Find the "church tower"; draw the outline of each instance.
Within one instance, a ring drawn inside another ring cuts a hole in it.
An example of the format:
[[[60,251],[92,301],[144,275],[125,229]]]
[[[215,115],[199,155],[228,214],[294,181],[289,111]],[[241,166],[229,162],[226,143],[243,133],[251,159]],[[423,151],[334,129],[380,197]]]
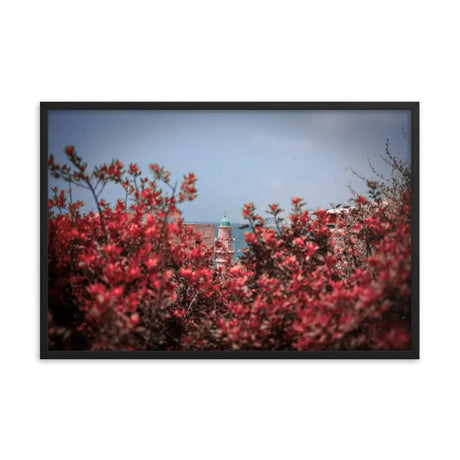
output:
[[[226,214],[224,212],[224,216],[219,223],[217,240],[222,244],[222,247],[216,249],[216,259],[217,269],[223,268],[228,257],[233,257],[234,252],[234,248],[232,236],[232,228]]]

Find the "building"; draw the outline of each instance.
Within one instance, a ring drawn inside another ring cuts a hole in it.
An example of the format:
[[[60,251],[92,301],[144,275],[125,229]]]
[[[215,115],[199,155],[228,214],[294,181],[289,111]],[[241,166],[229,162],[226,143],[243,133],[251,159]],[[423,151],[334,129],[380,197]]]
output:
[[[192,223],[186,224],[194,228],[199,236],[196,242],[196,244],[204,243],[208,248],[214,248],[214,257],[212,263],[213,265],[215,260],[218,269],[224,267],[228,257],[232,258],[235,251],[234,244],[235,239],[232,236],[232,228],[225,212],[224,215],[219,224],[217,238],[215,236],[215,225],[213,224]]]
[[[215,224],[191,223],[184,224],[193,228],[196,234],[196,238],[195,245],[203,244],[209,249],[213,249],[214,252],[212,256],[209,261],[209,266],[213,267],[215,263]]]
[[[215,225],[213,224],[190,223],[185,225],[192,226],[196,233],[197,231],[200,235],[196,242],[198,244],[203,243],[209,248],[213,248],[215,243]]]
[[[224,217],[220,221],[218,229],[218,235],[216,241],[220,242],[219,243],[216,250],[216,261],[217,269],[222,269],[225,265],[228,258],[233,258],[234,251],[234,240],[232,237],[232,228],[228,219],[226,213],[224,213]]]

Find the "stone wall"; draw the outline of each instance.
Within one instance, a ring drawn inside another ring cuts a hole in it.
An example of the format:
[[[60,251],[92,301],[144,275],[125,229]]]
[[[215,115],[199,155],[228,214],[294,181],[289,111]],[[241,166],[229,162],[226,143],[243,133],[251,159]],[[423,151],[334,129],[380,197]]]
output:
[[[215,244],[215,224],[195,224],[185,224],[192,226],[197,233],[198,231],[201,235],[201,242],[205,244],[208,248],[214,248]]]

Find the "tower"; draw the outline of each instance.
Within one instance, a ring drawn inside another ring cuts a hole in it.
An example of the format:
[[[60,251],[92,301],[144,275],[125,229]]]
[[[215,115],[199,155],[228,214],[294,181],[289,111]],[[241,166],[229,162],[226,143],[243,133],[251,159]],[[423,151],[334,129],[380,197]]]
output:
[[[228,257],[233,257],[234,252],[232,234],[232,228],[225,212],[223,217],[219,223],[217,240],[221,243],[221,247],[218,247],[216,251],[216,260],[217,268],[223,268]]]

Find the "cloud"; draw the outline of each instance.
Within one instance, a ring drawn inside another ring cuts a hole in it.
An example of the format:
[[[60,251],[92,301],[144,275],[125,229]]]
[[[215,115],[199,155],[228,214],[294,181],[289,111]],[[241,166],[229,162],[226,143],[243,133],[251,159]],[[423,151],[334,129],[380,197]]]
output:
[[[252,135],[251,141],[257,146],[268,149],[272,152],[284,154],[304,154],[311,150],[314,144],[311,139],[301,136],[289,137],[287,136],[277,135],[267,132],[258,132]]]

